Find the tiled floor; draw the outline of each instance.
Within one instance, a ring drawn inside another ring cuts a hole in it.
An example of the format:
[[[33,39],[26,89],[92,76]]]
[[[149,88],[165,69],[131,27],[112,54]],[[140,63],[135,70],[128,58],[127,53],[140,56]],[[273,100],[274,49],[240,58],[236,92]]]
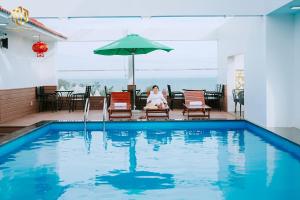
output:
[[[282,137],[294,142],[295,143],[299,145],[300,145],[300,129],[299,129],[292,127],[271,127],[267,128],[267,129],[281,136]]]
[[[0,126],[28,126],[43,120],[50,120],[71,121],[82,121],[83,119],[83,112],[81,111],[70,112],[66,111],[60,111],[58,112],[45,112],[32,114],[30,115],[4,123],[0,124]],[[239,116],[235,116],[234,114],[225,112],[212,111],[211,114],[211,119],[228,119],[230,120],[239,119]],[[100,121],[103,119],[102,112],[101,110],[91,110],[89,113],[88,120],[91,121]],[[174,111],[170,111],[170,119],[187,119],[187,117],[182,115],[182,110],[172,110]],[[138,112],[133,114],[133,119],[138,119],[142,116],[145,116],[144,112]]]
[[[60,111],[58,112],[45,112],[28,115],[24,117],[0,124],[0,127],[8,127],[15,126],[22,127],[22,126],[26,127],[37,123],[41,121],[55,120],[64,121],[83,121],[83,112],[81,111],[70,112],[66,111]],[[275,127],[277,128],[268,127],[267,129],[295,143],[300,145],[300,129],[293,128],[289,127]],[[211,111],[211,119],[233,120],[237,119],[241,119],[239,114],[225,112]],[[100,121],[103,119],[102,110],[92,110],[89,112],[88,121]],[[170,119],[174,119],[181,120],[187,119],[187,117],[182,115],[182,110],[174,110],[170,112]],[[143,116],[145,116],[145,112],[134,112],[133,116],[133,120],[139,119]],[[0,141],[4,139],[9,133],[0,133]]]

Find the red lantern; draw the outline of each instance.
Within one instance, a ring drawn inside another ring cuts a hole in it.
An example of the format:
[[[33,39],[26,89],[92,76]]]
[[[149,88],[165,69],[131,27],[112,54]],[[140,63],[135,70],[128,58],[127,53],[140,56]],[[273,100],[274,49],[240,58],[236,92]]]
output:
[[[32,49],[36,54],[37,52],[37,57],[44,57],[44,53],[48,51],[48,45],[45,43],[41,41],[37,41],[39,42],[34,43],[32,47]]]

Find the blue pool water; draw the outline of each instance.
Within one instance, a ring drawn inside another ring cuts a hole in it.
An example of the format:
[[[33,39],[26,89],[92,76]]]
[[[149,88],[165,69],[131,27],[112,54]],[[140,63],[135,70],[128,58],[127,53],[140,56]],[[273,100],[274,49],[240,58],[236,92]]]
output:
[[[100,123],[89,123],[86,133],[81,123],[56,123],[45,126],[31,133],[0,148],[0,200],[13,199],[52,199],[143,199],[206,199],[211,200],[226,199],[230,200],[253,199],[300,199],[300,154],[299,147],[267,132],[260,128],[243,121],[238,122],[202,122],[132,122],[106,123],[105,131]]]

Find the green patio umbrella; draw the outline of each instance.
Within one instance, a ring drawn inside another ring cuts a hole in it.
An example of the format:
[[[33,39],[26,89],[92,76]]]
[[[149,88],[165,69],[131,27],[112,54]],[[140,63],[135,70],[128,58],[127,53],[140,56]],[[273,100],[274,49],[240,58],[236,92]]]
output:
[[[163,50],[167,52],[171,51],[173,49],[157,42],[149,40],[140,36],[136,34],[130,34],[125,37],[111,43],[95,50],[94,49],[94,54],[107,55],[105,56],[118,55],[130,55],[132,56],[133,66],[133,70],[132,68],[133,74],[133,85],[135,85],[135,77],[134,60],[134,56],[140,54],[146,54],[156,50]],[[134,90],[133,101],[135,105],[135,92]]]

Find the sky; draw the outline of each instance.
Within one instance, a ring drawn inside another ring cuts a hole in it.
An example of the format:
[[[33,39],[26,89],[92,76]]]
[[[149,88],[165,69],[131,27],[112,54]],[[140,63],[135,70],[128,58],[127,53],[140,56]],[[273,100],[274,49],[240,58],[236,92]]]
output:
[[[127,79],[130,75],[128,57],[124,56],[102,56],[93,54],[93,50],[120,38],[130,33],[136,33],[149,39],[154,40],[174,48],[170,53],[160,51],[156,51],[149,54],[136,56],[136,74],[139,78],[166,77],[179,77],[183,78],[196,77],[217,77],[217,67],[218,45],[217,41],[209,37],[211,33],[225,22],[225,18],[217,17],[209,18],[205,18],[112,18],[48,19],[38,19],[48,26],[68,36],[68,40],[57,44],[56,64],[59,78],[75,78],[79,79],[94,78],[123,78]]]

